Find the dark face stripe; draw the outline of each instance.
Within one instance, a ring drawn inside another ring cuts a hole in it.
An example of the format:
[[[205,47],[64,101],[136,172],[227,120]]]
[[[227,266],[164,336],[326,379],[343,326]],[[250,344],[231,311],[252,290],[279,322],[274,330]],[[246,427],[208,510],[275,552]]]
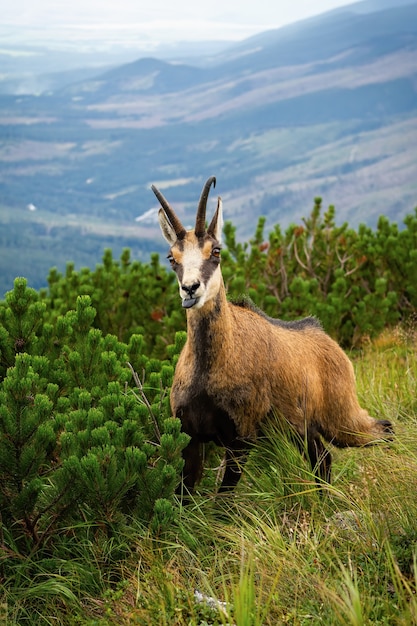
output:
[[[221,260],[212,256],[211,258],[204,261],[203,262],[200,268],[201,282],[205,285],[207,285],[211,277],[219,265]]]
[[[182,264],[177,264],[174,269],[177,275],[178,280],[182,285],[182,281],[184,270],[184,268]]]

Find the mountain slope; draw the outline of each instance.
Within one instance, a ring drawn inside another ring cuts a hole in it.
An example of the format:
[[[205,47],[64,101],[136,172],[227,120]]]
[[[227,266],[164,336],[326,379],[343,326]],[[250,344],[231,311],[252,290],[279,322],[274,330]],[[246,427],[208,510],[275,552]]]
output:
[[[241,77],[249,77],[267,70],[275,72],[281,68],[291,69],[308,68],[306,72],[360,66],[390,54],[408,49],[415,50],[417,35],[417,2],[410,5],[384,9],[369,13],[358,13],[348,7],[344,10],[341,9],[282,28],[257,35],[228,48],[225,52],[210,59],[210,67],[195,67],[153,59],[142,59],[106,72],[97,78],[99,89],[95,90],[88,82],[73,86],[68,91],[73,95],[97,92],[97,100],[101,103],[105,94],[115,96],[132,92],[157,93],[175,93],[204,84],[215,84],[229,80],[234,81]]]
[[[199,67],[143,58],[48,95],[29,97],[0,96],[0,183],[3,201],[0,216],[4,232],[13,210],[18,211],[22,230],[27,223],[43,229],[45,250],[49,239],[62,237],[62,229],[69,225],[75,229],[78,245],[62,249],[56,263],[62,267],[63,258],[96,263],[98,242],[120,249],[138,235],[137,255],[148,254],[149,249],[160,249],[161,241],[149,212],[156,203],[148,187],[153,181],[163,190],[186,222],[191,222],[202,183],[211,174],[218,176],[218,189],[224,198],[226,218],[236,222],[240,236],[252,235],[259,214],[267,214],[269,227],[279,220],[284,226],[308,213],[315,195],[323,196],[324,204],[335,203],[339,221],[375,223],[380,213],[399,221],[417,205],[417,1],[393,6],[386,1],[378,8],[368,0],[274,31],[264,33],[235,46]],[[3,259],[20,245],[13,235]],[[95,252],[80,254],[83,240]],[[30,204],[36,211],[24,209]]]

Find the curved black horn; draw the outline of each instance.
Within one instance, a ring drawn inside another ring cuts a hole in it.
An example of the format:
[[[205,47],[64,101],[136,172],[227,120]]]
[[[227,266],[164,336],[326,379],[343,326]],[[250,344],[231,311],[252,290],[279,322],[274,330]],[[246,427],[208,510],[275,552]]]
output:
[[[199,237],[203,236],[205,232],[205,224],[206,210],[207,200],[212,183],[214,188],[216,184],[216,176],[211,176],[207,181],[204,186],[201,194],[197,212],[195,228],[195,236]]]
[[[168,219],[171,224],[178,239],[183,239],[186,233],[186,231],[179,219],[170,205],[161,192],[153,185],[151,185],[151,188],[161,205]]]

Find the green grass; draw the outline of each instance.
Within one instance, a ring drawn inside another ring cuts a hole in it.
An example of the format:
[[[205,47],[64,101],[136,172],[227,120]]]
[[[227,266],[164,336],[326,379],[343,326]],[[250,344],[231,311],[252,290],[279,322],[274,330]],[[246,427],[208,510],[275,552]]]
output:
[[[134,624],[150,626],[205,626],[209,624],[245,626],[291,625],[366,626],[417,624],[417,399],[417,344],[413,332],[386,334],[354,356],[361,402],[375,417],[394,420],[397,435],[394,442],[361,449],[334,450],[334,481],[320,497],[308,466],[277,427],[270,427],[270,436],[257,442],[236,492],[214,498],[218,458],[212,452],[207,460],[207,471],[197,494],[187,506],[178,507],[177,518],[167,533],[153,537],[133,520],[123,537],[98,541],[99,529],[91,529],[91,542],[85,532],[76,552],[62,553],[62,563],[20,563],[21,573],[12,587],[4,585],[0,601],[0,624],[119,626]]]

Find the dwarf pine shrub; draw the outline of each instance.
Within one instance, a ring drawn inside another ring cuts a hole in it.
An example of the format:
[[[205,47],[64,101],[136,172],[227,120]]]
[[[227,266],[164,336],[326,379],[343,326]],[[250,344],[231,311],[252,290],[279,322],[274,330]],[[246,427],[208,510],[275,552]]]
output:
[[[168,393],[174,368],[170,363],[148,358],[143,353],[143,336],[133,334],[127,344],[93,326],[96,312],[88,295],[78,296],[75,309],[57,317],[53,323],[47,322],[46,305],[35,291],[27,287],[25,279],[16,279],[14,290],[8,293],[0,309],[0,479],[1,551],[13,558],[6,560],[6,569],[12,561],[46,549],[53,552],[62,534],[73,534],[81,520],[84,525],[99,527],[102,533],[113,536],[131,517],[151,526],[156,530],[165,528],[173,516],[172,498],[182,467],[181,452],[189,438],[180,431],[180,422],[170,416]],[[175,343],[170,352],[175,353]]]
[[[362,225],[355,231],[346,223],[337,226],[334,206],[322,213],[321,198],[316,198],[311,214],[298,225],[290,225],[284,233],[278,224],[271,229],[267,241],[264,235],[265,218],[259,219],[254,238],[245,243],[236,242],[236,229],[229,221],[224,228],[226,246],[222,268],[226,285],[231,298],[246,293],[270,316],[290,319],[313,314],[320,319],[326,331],[346,347],[359,344],[365,338],[376,336],[387,326],[392,326],[414,315],[416,311],[417,247],[417,209],[405,219],[403,229],[382,216],[375,230]]]

